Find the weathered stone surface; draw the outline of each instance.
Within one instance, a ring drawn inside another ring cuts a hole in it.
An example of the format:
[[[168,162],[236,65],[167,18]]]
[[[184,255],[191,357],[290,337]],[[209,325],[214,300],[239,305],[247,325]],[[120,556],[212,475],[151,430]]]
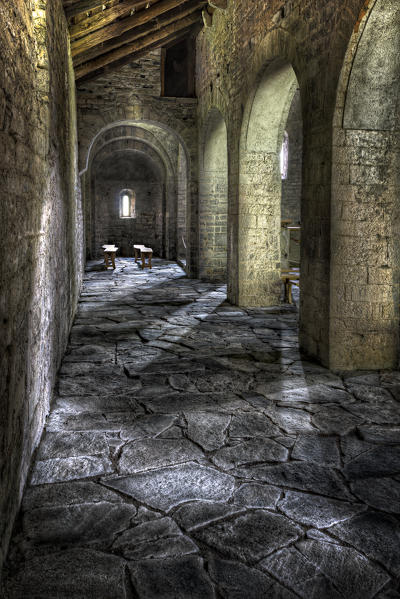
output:
[[[215,599],[215,594],[214,589],[208,576],[205,571],[202,558],[188,556],[174,559],[154,560],[147,560],[140,562],[135,566],[131,566],[132,578],[133,584],[139,596],[144,599],[153,599],[157,597],[164,599],[186,599],[189,597],[192,599]]]
[[[400,474],[400,446],[382,445],[365,452],[346,464],[344,468],[344,472],[347,477],[352,480],[374,477],[383,477],[396,474]]]
[[[149,415],[134,420],[131,424],[127,423],[123,424],[120,433],[121,438],[125,440],[132,440],[150,437],[155,437],[167,430],[176,422],[176,415]]]
[[[48,432],[67,431],[102,431],[106,432],[119,431],[125,428],[129,428],[136,425],[137,416],[133,411],[127,412],[94,413],[75,414],[61,413],[54,413],[50,416],[47,427]]]
[[[22,507],[24,512],[39,508],[74,505],[76,504],[89,503],[93,504],[101,502],[116,503],[123,503],[123,498],[119,494],[97,483],[89,481],[76,481],[70,482],[39,486],[29,486],[24,495]]]
[[[229,431],[230,438],[251,438],[263,436],[267,437],[275,434],[279,435],[280,431],[267,417],[262,414],[246,414],[248,413],[240,414],[241,413],[233,415]]]
[[[337,523],[351,518],[365,509],[365,507],[335,500],[325,497],[303,493],[288,491],[285,495],[284,499],[279,502],[278,507],[288,517],[300,523],[318,528],[325,528]]]
[[[233,493],[234,480],[231,476],[220,473],[214,469],[201,466],[194,463],[178,466],[173,466],[129,476],[105,481],[106,485],[133,497],[139,501],[155,508],[167,511],[183,502],[199,500],[222,501],[227,501]]]
[[[196,501],[196,502],[184,505],[176,510],[173,515],[178,524],[186,530],[191,531],[204,527],[210,524],[234,515],[243,512],[244,508],[239,505],[232,505],[220,503]]]
[[[209,563],[209,573],[212,579],[216,584],[221,594],[224,599],[242,599],[244,591],[249,599],[264,599],[271,596],[275,599],[291,599],[295,597],[291,592],[277,584],[272,578],[256,569],[248,567],[240,563],[217,558],[213,558]]]
[[[158,518],[160,519],[151,520],[138,525],[119,536],[112,548],[128,559],[133,560],[171,558],[190,554],[197,553],[198,549],[191,539],[183,535],[181,531],[177,526],[174,521],[169,518]]]
[[[236,445],[223,448],[214,453],[211,459],[215,465],[222,469],[228,470],[248,464],[267,462],[279,462],[286,461],[288,457],[288,450],[280,444],[270,439],[262,439],[257,438],[245,441]]]
[[[355,496],[369,505],[377,509],[397,514],[400,514],[400,481],[392,478],[382,478],[374,479],[368,478],[366,479],[357,480],[351,484],[351,489]]]
[[[314,433],[315,434],[299,435],[293,448],[291,455],[291,458],[334,467],[340,467],[340,455],[337,440],[333,437],[322,437]]]
[[[22,597],[31,597],[37,599],[47,597],[57,597],[57,599],[82,599],[82,597],[94,597],[101,599],[123,599],[127,598],[125,583],[125,574],[126,562],[122,559],[112,555],[85,549],[76,549],[39,557],[26,562],[9,580],[7,584],[7,594],[10,599],[22,599]]]
[[[171,537],[182,535],[182,532],[176,524],[174,520],[168,517],[164,517],[162,518],[154,519],[138,525],[124,532],[114,543],[113,548],[117,550],[128,550],[133,548],[137,545],[144,542],[155,541],[160,538]]]
[[[360,426],[359,430],[362,437],[366,442],[371,443],[400,444],[400,427],[391,427],[367,426]]]
[[[356,431],[346,435],[342,436],[340,439],[340,444],[342,452],[343,461],[345,464],[349,462],[368,451],[374,448],[373,444],[365,442]]]
[[[343,596],[358,599],[371,598],[389,581],[389,577],[384,570],[365,558],[363,555],[352,549],[333,544],[314,541],[304,541],[297,544],[298,549],[307,559],[324,573],[336,586]]]
[[[334,583],[322,573],[320,569],[307,559],[294,547],[290,547],[279,551],[261,561],[260,566],[263,570],[269,573],[277,579],[284,585],[293,590],[296,594],[305,599],[319,599],[323,597],[325,599],[338,599],[343,596],[335,587]]]
[[[249,508],[256,508],[275,509],[277,503],[282,493],[280,488],[256,483],[247,483],[240,486],[234,495],[234,501],[236,504],[245,506]]]
[[[296,404],[323,404],[327,403],[331,404],[340,403],[345,403],[351,401],[351,396],[341,389],[334,388],[326,385],[318,385],[308,386],[310,387],[301,387],[294,389],[285,389],[278,392],[267,394],[266,397],[280,404],[290,406]]]
[[[60,545],[68,543],[75,543],[84,544],[90,542],[112,541],[115,535],[127,528],[131,519],[137,513],[136,506],[119,503],[98,502],[94,504],[86,503],[62,506],[37,508],[26,513],[23,520],[23,526],[24,534],[35,544],[47,544]]]
[[[124,446],[119,462],[119,469],[121,474],[129,474],[150,469],[197,460],[204,460],[204,456],[200,449],[186,439],[171,440],[170,439],[146,439],[132,442]]]
[[[352,414],[339,407],[334,406],[332,407],[326,407],[317,412],[312,419],[313,424],[324,434],[333,434],[344,435],[354,430],[357,425],[362,424],[364,418],[360,418]]]
[[[55,403],[55,410],[52,412],[64,412],[74,414],[81,414],[86,412],[91,413],[102,412],[100,413],[119,412],[133,412],[139,415],[143,413],[143,411],[132,397],[137,395],[137,391],[130,389],[123,393],[118,392],[112,395],[103,395],[99,396],[95,395],[89,396],[67,397],[59,397]],[[102,391],[98,386],[97,391]]]
[[[149,398],[146,403],[148,407],[155,413],[166,414],[184,412],[197,412],[213,411],[225,413],[230,413],[242,408],[246,408],[247,404],[232,394],[227,393],[201,394],[183,394],[177,394],[165,396],[161,398]]]
[[[286,408],[277,408],[268,412],[269,415],[273,422],[288,433],[296,433],[311,432],[315,430],[311,424],[311,416],[306,412],[298,409]]]
[[[198,548],[190,538],[185,536],[178,536],[180,537],[166,538],[161,538],[153,541],[145,542],[129,549],[123,551],[123,554],[127,559],[132,560],[161,559],[176,558],[183,556],[195,554],[199,552]]]
[[[230,423],[231,417],[225,414],[199,413],[186,413],[185,416],[187,423],[188,437],[202,447],[205,451],[212,451],[221,447],[225,442],[227,429]]]
[[[293,488],[341,499],[347,499],[348,495],[341,480],[332,469],[319,466],[315,464],[301,463],[290,463],[273,466],[266,466],[262,465],[242,467],[235,470],[235,475],[259,481],[267,482],[272,485]]]
[[[194,283],[187,280],[187,290],[150,287],[155,273],[136,271],[148,288],[139,305],[122,307],[121,301],[134,302],[136,279],[123,271],[132,267],[127,259],[117,275],[130,282],[110,317],[129,323],[129,311],[144,313],[134,326],[156,328],[165,344],[163,357],[142,341],[120,340],[114,348],[114,358],[135,365],[130,391],[124,386],[113,395],[98,394],[58,397],[33,470],[40,483],[28,488],[22,507],[22,531],[12,544],[10,577],[19,568],[22,557],[29,561],[63,546],[87,546],[123,556],[135,573],[147,563],[161,596],[187,598],[189,579],[211,573],[213,560],[221,562],[213,576],[217,596],[242,599],[244,592],[291,599],[295,596],[338,599],[352,593],[337,586],[344,572],[327,573],[293,547],[293,543],[305,538],[320,545],[358,552],[392,574],[392,582],[399,575],[396,554],[397,524],[387,513],[398,514],[400,501],[397,465],[397,426],[367,423],[347,410],[361,400],[343,393],[342,379],[299,359],[298,349],[270,349],[272,329],[263,328],[263,341],[256,339],[250,324],[276,318],[275,314],[247,311],[248,317],[222,315],[205,301],[193,304],[170,304],[181,293],[192,293]],[[210,393],[193,392],[196,380],[211,388],[216,372],[234,378],[238,369],[256,386],[264,387],[262,396],[251,390],[236,395],[226,390]],[[93,360],[66,362],[64,379],[89,377],[91,394],[96,375],[106,366]],[[85,300],[87,320],[98,304],[103,320],[95,318],[96,327],[107,323],[107,301],[95,301],[94,286],[90,301]],[[208,310],[209,317],[197,320],[194,332],[183,314],[173,315],[184,306],[192,315]],[[151,596],[152,590],[133,576],[129,593]],[[191,358],[171,357],[171,347],[185,341]],[[193,564],[180,583],[179,563]],[[353,465],[362,466],[363,479],[355,478]],[[110,362],[110,371],[120,377],[120,367]],[[205,571],[197,556],[200,552],[208,560]],[[366,505],[380,510],[373,518]],[[259,559],[269,564],[261,573]],[[251,566],[224,560],[223,555]],[[75,478],[94,476],[97,482]],[[200,585],[207,597],[208,587]],[[288,463],[270,463],[282,459]]]
[[[348,521],[339,523],[331,528],[330,532],[340,539],[351,545],[368,557],[379,562],[397,578],[400,574],[400,556],[399,552],[400,542],[400,524],[396,519],[386,514],[381,514],[374,512],[368,512],[357,516]]]
[[[206,528],[194,533],[194,538],[216,549],[223,554],[235,558],[251,562],[256,562],[275,550],[296,540],[303,534],[302,529],[283,516],[260,510],[257,510],[224,522],[213,524]]]
[[[74,433],[68,433],[48,432],[41,442],[36,458],[40,461],[51,459],[107,454],[108,450],[108,443],[105,433],[82,432]]]
[[[80,456],[82,457],[58,458],[50,459],[36,462],[33,471],[31,479],[31,485],[37,485],[48,484],[52,483],[99,476],[112,473],[114,471],[114,467],[110,459],[106,457]]]

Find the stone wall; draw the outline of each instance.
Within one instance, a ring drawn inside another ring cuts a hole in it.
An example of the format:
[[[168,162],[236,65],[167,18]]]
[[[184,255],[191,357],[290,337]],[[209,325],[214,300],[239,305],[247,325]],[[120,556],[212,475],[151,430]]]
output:
[[[199,191],[199,276],[207,280],[226,282],[227,274],[227,225],[228,205],[227,201],[228,173],[227,138],[226,125],[220,113],[216,109],[209,114],[206,130],[202,136],[200,150]]]
[[[92,145],[97,136],[101,137],[108,128],[117,128],[121,125],[134,127],[151,131],[157,148],[164,148],[176,170],[174,183],[175,189],[170,195],[175,194],[174,205],[167,200],[166,214],[167,220],[166,227],[170,232],[174,227],[174,235],[167,235],[165,242],[166,256],[175,260],[184,248],[178,246],[178,239],[182,239],[182,196],[179,200],[180,204],[179,217],[181,221],[178,225],[178,194],[185,194],[185,241],[189,250],[187,254],[187,269],[190,275],[196,276],[198,268],[198,207],[197,202],[198,182],[198,155],[197,100],[190,98],[160,98],[161,88],[161,50],[155,50],[148,55],[99,78],[78,85],[78,117],[80,152],[80,166],[82,177],[82,186],[86,210],[90,201],[90,177],[88,173]],[[179,167],[179,153],[182,149],[187,164]],[[179,182],[179,173],[185,173],[186,182]]]
[[[75,90],[66,25],[61,0],[3,0],[0,4],[0,133],[1,161],[0,192],[1,198],[0,235],[3,246],[0,274],[1,347],[0,458],[0,568],[5,554],[14,519],[28,473],[32,454],[38,443],[49,408],[56,372],[65,348],[80,289],[82,268],[82,220],[77,165],[77,148]]]
[[[397,0],[377,0],[370,3],[369,10],[353,34],[343,67],[339,88],[334,123],[333,156],[332,235],[330,365],[335,369],[360,368],[398,368],[399,348],[400,229],[399,179],[400,87],[400,7]]]
[[[142,244],[152,248],[155,256],[160,256],[162,252],[164,202],[164,184],[159,173],[156,168],[146,156],[137,152],[131,152],[110,156],[109,160],[100,163],[94,171],[95,223],[95,246],[98,256],[102,255],[101,249],[103,244],[112,243],[119,247],[118,255],[125,256],[133,256],[133,249],[132,244]],[[135,193],[135,218],[120,218],[120,192],[124,189],[130,189]]]
[[[302,229],[302,285],[300,319],[301,346],[311,355],[329,365],[331,189],[332,149],[332,124],[338,81],[351,34],[359,19],[364,0],[328,0],[317,5],[313,0],[272,0],[267,3],[263,0],[230,0],[226,11],[218,10],[214,13],[212,27],[204,29],[197,39],[197,65],[196,69],[199,130],[205,126],[210,109],[215,107],[221,112],[227,125],[229,164],[228,267],[229,276],[228,291],[230,300],[234,303],[240,302],[240,271],[247,266],[240,262],[244,253],[249,251],[240,242],[241,231],[240,216],[246,192],[245,187],[239,188],[239,180],[242,126],[247,109],[258,88],[261,75],[269,64],[279,59],[291,65],[295,71],[303,107],[304,146],[303,157],[303,186],[301,215]],[[272,272],[279,260],[278,245],[272,242],[273,251],[278,260],[270,265]],[[243,302],[259,293],[259,289],[249,288]],[[276,296],[274,289],[274,275],[270,280],[271,299]],[[256,249],[256,255],[263,254],[264,248]],[[252,279],[247,272],[245,280]]]

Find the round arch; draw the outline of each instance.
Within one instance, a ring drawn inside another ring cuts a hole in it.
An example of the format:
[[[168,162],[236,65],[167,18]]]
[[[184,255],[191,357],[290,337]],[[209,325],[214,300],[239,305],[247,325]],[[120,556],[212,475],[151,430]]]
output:
[[[96,256],[102,243],[117,242],[123,255],[130,255],[132,241],[136,243],[145,243],[152,246],[156,255],[165,255],[166,242],[171,232],[167,227],[167,203],[173,201],[174,193],[174,176],[166,167],[158,152],[151,148],[143,140],[123,139],[114,139],[103,145],[93,158],[90,169],[91,177],[91,217],[90,238],[92,255]],[[126,187],[135,190],[136,202],[135,220],[121,218],[117,197],[121,189]],[[107,172],[113,164],[117,167],[121,160],[126,162],[122,173],[119,168],[119,182]],[[117,240],[105,239],[104,235],[117,235]],[[138,162],[143,166],[132,170],[131,164]],[[135,173],[148,172],[145,178]]]
[[[287,120],[291,104],[298,87],[298,81],[294,70],[290,63],[282,59],[275,59],[267,64],[261,72],[246,105],[242,125],[240,142],[238,224],[238,304],[245,306],[266,306],[279,304],[281,291],[280,274],[280,247],[282,183],[280,169],[280,154]]]
[[[163,255],[169,259],[179,259],[186,264],[186,242],[190,229],[190,197],[191,191],[190,180],[190,157],[186,145],[181,136],[166,125],[155,121],[145,120],[121,120],[109,124],[101,128],[93,137],[88,145],[84,167],[80,174],[82,178],[82,186],[86,199],[92,195],[90,170],[93,158],[102,147],[116,139],[129,143],[129,139],[135,139],[144,143],[158,153],[166,168],[168,176],[166,182],[166,203],[164,213],[165,224],[164,229]],[[85,205],[86,222],[89,223],[91,218],[90,209],[86,200]],[[182,250],[180,242],[181,238],[185,246]],[[188,270],[192,270],[189,263]]]
[[[186,145],[181,135],[166,125],[160,122],[149,120],[139,120],[132,119],[134,120],[128,120],[116,121],[109,124],[100,129],[92,138],[88,145],[87,151],[85,152],[84,167],[79,174],[81,175],[85,173],[89,167],[91,154],[95,145],[100,138],[109,131],[119,127],[136,127],[148,131],[150,127],[157,128],[166,132],[170,135],[174,137],[181,146],[185,154],[188,165],[190,165],[190,156]]]
[[[398,366],[399,349],[400,221],[399,191],[399,165],[398,142],[400,126],[400,54],[400,6],[397,0],[374,0],[350,40],[339,83],[333,126],[332,192],[331,215],[331,268],[329,338],[330,344],[329,363],[331,368],[343,370],[392,368]]]

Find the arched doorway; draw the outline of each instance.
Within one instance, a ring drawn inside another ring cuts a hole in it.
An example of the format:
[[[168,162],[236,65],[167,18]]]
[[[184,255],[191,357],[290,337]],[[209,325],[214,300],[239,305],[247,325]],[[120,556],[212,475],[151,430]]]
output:
[[[238,304],[245,306],[267,306],[279,304],[281,295],[281,242],[282,194],[284,189],[281,170],[281,154],[291,107],[297,92],[299,100],[298,83],[294,70],[285,60],[275,60],[263,71],[255,90],[247,104],[243,120],[240,147],[239,198]],[[299,183],[301,189],[301,176]]]
[[[92,166],[93,204],[93,235],[95,255],[102,256],[102,245],[113,243],[119,246],[119,256],[131,256],[133,243],[139,243],[153,248],[154,255],[159,256],[163,254],[165,199],[165,173],[155,161],[146,152],[135,149],[125,149],[119,150],[115,149],[108,154],[100,153],[95,159]]]
[[[208,115],[207,124],[200,155],[201,156],[199,184],[199,274],[200,278],[216,281],[226,281],[227,273],[227,221],[228,205],[227,201],[228,191],[228,165],[227,132],[224,119],[220,112],[214,108]]]
[[[375,0],[354,32],[345,58],[338,90],[333,132],[332,208],[331,257],[330,334],[330,368],[343,370],[392,368],[398,366],[400,255],[399,189],[399,156],[398,151],[399,129],[400,67],[400,6],[397,0]]]

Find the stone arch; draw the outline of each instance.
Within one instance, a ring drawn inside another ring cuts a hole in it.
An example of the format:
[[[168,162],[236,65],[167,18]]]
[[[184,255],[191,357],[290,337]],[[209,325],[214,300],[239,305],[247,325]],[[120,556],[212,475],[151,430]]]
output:
[[[90,161],[90,157],[93,150],[99,139],[109,132],[119,127],[133,127],[144,130],[151,131],[151,128],[159,129],[166,132],[177,139],[178,143],[181,144],[186,156],[188,163],[190,162],[190,155],[186,143],[180,134],[163,123],[151,120],[127,120],[125,121],[116,121],[106,125],[98,131],[89,142],[86,142],[87,148],[84,148],[82,154],[83,164],[83,168],[80,173],[81,176],[88,168]]]
[[[332,194],[331,215],[331,280],[330,303],[330,367],[334,369],[380,369],[397,367],[399,350],[400,225],[399,212],[399,157],[398,153],[400,85],[400,56],[398,50],[400,43],[400,7],[397,0],[375,0],[354,32],[347,51],[338,88],[333,127]]]
[[[292,101],[298,87],[297,77],[290,63],[282,59],[275,59],[267,64],[261,72],[246,105],[242,125],[240,144],[239,174],[238,231],[238,304],[248,306],[267,306],[279,303],[281,290],[280,277],[280,259],[281,201],[282,188],[279,159],[286,123]]]
[[[160,197],[157,211],[159,215],[153,215],[155,220],[153,224],[155,237],[153,242],[155,254],[165,257],[170,237],[174,235],[174,231],[168,228],[167,213],[169,205],[173,204],[175,196],[175,178],[170,164],[165,164],[157,149],[143,139],[129,138],[111,138],[105,143],[99,147],[91,162],[91,228],[90,235],[92,256],[96,256],[101,245],[97,232],[97,228],[104,229],[97,215],[97,205],[99,200],[95,187],[95,181],[98,176],[98,165],[104,165],[113,160],[117,160],[121,157],[131,156],[133,161],[138,154],[142,154],[153,165],[152,170],[158,174],[155,178],[159,181],[160,188],[159,193]],[[119,222],[119,229],[125,238],[124,245],[121,251],[123,255],[129,255],[129,241],[144,233],[139,225],[143,211],[143,203],[139,196],[139,209],[142,204],[142,209],[136,222]],[[148,240],[136,239],[138,243],[145,242],[150,245],[150,239],[154,239],[153,232],[147,232]],[[105,169],[101,168],[100,172]]]
[[[199,276],[210,280],[221,281],[226,281],[227,269],[227,227],[228,205],[228,158],[227,131],[224,118],[217,108],[212,108],[209,113],[201,145],[200,156],[199,199]]]
[[[93,158],[102,147],[116,139],[124,140],[128,145],[130,139],[142,140],[147,146],[157,152],[164,164],[167,172],[166,183],[166,195],[164,215],[164,229],[163,256],[169,259],[178,259],[179,250],[181,262],[186,264],[186,252],[183,257],[179,245],[180,238],[187,237],[190,230],[190,201],[192,177],[190,173],[191,159],[187,148],[180,135],[164,124],[148,120],[130,120],[111,123],[101,128],[87,145],[87,151],[84,168],[81,172],[82,186],[85,191],[85,197],[90,197],[92,193],[91,184],[91,165]],[[92,216],[86,202],[86,223],[90,222]],[[187,271],[192,271],[189,263]]]

